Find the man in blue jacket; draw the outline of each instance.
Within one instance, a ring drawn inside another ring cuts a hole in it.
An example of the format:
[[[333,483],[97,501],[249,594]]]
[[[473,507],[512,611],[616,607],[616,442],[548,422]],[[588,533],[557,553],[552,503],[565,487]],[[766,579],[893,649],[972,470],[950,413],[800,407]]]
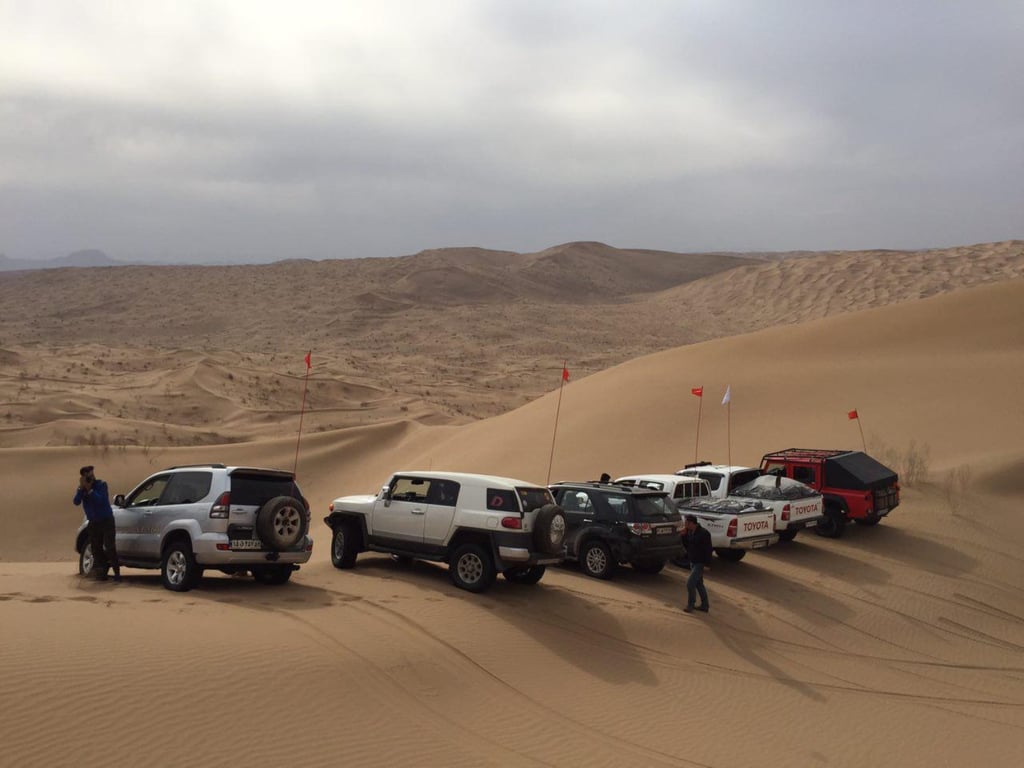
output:
[[[88,522],[88,532],[94,560],[94,566],[91,574],[98,580],[106,580],[108,569],[113,568],[115,582],[121,582],[120,567],[116,546],[116,532],[114,514],[110,503],[107,483],[95,477],[94,466],[81,467],[79,486],[73,500],[73,504],[83,506]]]

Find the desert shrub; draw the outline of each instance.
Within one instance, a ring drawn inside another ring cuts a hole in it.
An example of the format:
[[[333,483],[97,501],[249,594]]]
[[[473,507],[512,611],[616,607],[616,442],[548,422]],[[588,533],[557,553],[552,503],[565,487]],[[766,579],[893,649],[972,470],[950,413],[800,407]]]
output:
[[[868,451],[884,464],[890,467],[899,474],[901,484],[909,486],[919,485],[927,481],[929,472],[929,463],[930,449],[927,444],[919,444],[913,438],[904,449],[889,445],[874,435],[869,441],[869,446],[875,446]]]
[[[971,467],[967,464],[962,464],[948,472],[942,483],[942,487],[945,498],[952,514],[957,515],[961,513],[965,506],[971,483]]]

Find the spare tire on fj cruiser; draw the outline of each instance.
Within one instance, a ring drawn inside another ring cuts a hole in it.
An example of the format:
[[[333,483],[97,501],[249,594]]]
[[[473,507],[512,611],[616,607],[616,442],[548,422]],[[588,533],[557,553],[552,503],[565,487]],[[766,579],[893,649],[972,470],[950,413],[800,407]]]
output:
[[[256,531],[266,546],[273,550],[291,550],[297,548],[303,540],[308,530],[308,520],[304,504],[296,498],[285,496],[279,496],[269,500],[259,510],[256,517]]]
[[[534,545],[538,551],[547,554],[560,554],[563,548],[567,527],[565,514],[560,506],[553,504],[545,504],[539,509],[535,524],[534,535]]]

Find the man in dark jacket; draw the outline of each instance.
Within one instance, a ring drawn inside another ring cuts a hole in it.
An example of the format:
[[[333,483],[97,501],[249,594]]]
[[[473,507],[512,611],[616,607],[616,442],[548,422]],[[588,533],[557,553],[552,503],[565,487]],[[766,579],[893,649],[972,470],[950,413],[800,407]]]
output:
[[[115,582],[121,582],[120,567],[116,546],[116,532],[114,514],[110,503],[107,483],[95,477],[94,466],[81,467],[79,485],[73,500],[73,504],[83,506],[88,522],[87,528],[94,561],[94,566],[91,574],[98,580],[106,580],[108,568],[113,567]]]
[[[691,565],[690,574],[686,582],[687,594],[687,604],[683,611],[689,613],[695,609],[700,611],[708,612],[709,608],[708,596],[703,581],[703,571],[711,569],[712,545],[710,533],[700,525],[697,516],[688,513],[685,518],[685,546]],[[701,604],[695,606],[697,593],[701,599]]]

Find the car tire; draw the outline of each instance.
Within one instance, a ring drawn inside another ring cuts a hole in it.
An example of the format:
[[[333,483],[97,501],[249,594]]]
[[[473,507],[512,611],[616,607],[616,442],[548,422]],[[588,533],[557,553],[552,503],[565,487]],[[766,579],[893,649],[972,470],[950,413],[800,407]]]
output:
[[[740,562],[745,556],[747,551],[743,550],[722,548],[718,548],[713,551],[722,560],[728,562]]]
[[[334,523],[331,547],[331,558],[333,566],[339,569],[349,569],[354,567],[359,550],[358,530],[354,521],[348,520],[342,520]]]
[[[519,585],[535,585],[542,579],[546,571],[546,566],[542,565],[535,565],[508,569],[503,572],[503,575],[506,580]]]
[[[538,511],[535,524],[534,535],[534,545],[537,551],[547,554],[558,554],[562,552],[567,528],[566,516],[562,508],[554,504],[544,504]]]
[[[796,537],[799,531],[798,529],[792,529],[788,530],[784,530],[779,532],[779,538],[780,542],[789,542],[793,541]]]
[[[256,566],[250,569],[253,577],[259,583],[267,585],[280,585],[289,581],[293,572],[293,568],[286,566]]]
[[[881,522],[882,518],[875,515],[871,515],[864,518],[855,519],[854,522],[863,527],[871,527],[875,526]]]
[[[834,506],[826,507],[825,513],[825,517],[815,526],[815,530],[818,535],[828,538],[840,538],[845,530],[846,520],[841,510]]]
[[[95,559],[92,554],[91,543],[87,540],[83,545],[80,553],[79,564],[79,574],[83,576],[89,575],[95,566]]]
[[[651,558],[632,561],[631,565],[633,569],[640,573],[654,575],[660,573],[663,569],[666,563],[665,559],[655,558]]]
[[[605,580],[610,579],[616,564],[613,559],[609,547],[600,540],[592,540],[585,543],[580,551],[579,558],[580,567],[585,574],[594,578]]]
[[[475,593],[484,592],[492,586],[496,578],[496,570],[490,553],[481,545],[469,543],[459,546],[454,552],[449,561],[449,569],[451,580],[456,587]]]
[[[280,551],[294,550],[301,545],[308,531],[307,511],[300,500],[286,496],[279,496],[269,500],[258,511],[256,519],[256,529],[260,538],[271,550]]]
[[[196,586],[201,578],[202,570],[195,559],[190,542],[183,538],[178,538],[165,545],[161,565],[161,576],[164,587],[169,590],[177,592],[186,592]]]

